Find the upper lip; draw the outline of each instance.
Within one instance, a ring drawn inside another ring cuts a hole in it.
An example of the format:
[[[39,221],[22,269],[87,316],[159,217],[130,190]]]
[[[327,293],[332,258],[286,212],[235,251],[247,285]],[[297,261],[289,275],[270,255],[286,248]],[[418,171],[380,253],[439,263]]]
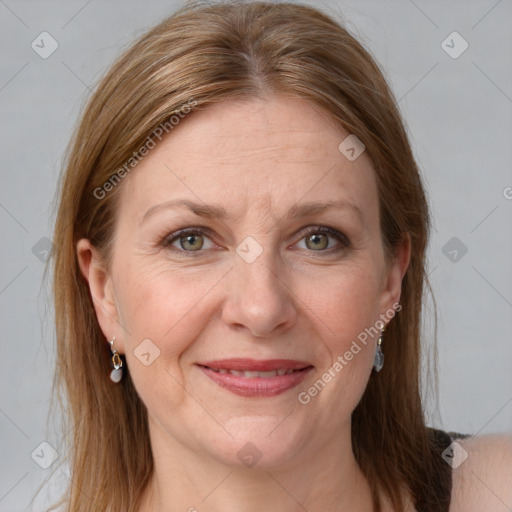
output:
[[[229,359],[217,360],[198,363],[199,365],[208,367],[215,370],[226,369],[226,370],[243,371],[259,371],[263,372],[268,371],[272,371],[280,369],[287,369],[300,370],[312,366],[311,364],[301,361],[286,359],[259,360],[243,358],[231,358]]]

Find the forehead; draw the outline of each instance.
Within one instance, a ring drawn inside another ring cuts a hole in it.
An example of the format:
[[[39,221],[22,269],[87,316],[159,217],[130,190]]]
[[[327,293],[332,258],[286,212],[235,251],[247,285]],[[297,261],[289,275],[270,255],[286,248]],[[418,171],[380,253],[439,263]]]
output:
[[[339,149],[339,145],[350,135],[305,100],[286,96],[274,96],[270,98],[246,101],[224,102],[190,114],[140,162],[124,183],[121,204],[121,211],[129,205],[130,214],[141,220],[147,210],[156,204],[175,199],[190,199],[196,202],[223,204],[233,217],[243,218],[252,206],[265,209],[269,215],[278,215],[301,202],[345,200],[366,211],[366,216],[376,215],[377,190],[371,161],[364,152],[352,162]]]

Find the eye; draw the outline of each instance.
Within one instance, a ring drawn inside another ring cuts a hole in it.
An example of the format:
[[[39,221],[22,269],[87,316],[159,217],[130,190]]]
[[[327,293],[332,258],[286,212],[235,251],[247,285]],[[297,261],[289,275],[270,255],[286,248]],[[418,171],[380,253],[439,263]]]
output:
[[[192,229],[183,230],[177,233],[171,234],[164,242],[165,247],[172,247],[182,251],[191,252],[197,252],[203,249],[211,249],[215,246],[202,229],[196,228],[190,228]]]
[[[303,248],[318,252],[335,252],[344,249],[350,245],[347,237],[337,230],[325,226],[323,227],[312,226],[307,229],[305,235],[299,243],[305,242]]]

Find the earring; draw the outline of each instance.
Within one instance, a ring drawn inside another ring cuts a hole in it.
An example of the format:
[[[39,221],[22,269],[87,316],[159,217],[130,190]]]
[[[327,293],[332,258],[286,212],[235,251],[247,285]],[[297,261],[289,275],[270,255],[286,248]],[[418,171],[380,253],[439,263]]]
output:
[[[384,354],[382,350],[382,336],[385,328],[381,328],[379,339],[377,343],[374,359],[373,368],[376,372],[380,372],[382,370],[384,363]]]
[[[121,358],[117,350],[113,346],[115,339],[115,335],[112,340],[107,342],[110,344],[112,353],[112,362],[113,368],[110,374],[110,378],[113,382],[118,383],[122,379],[123,373],[122,367],[123,365]]]

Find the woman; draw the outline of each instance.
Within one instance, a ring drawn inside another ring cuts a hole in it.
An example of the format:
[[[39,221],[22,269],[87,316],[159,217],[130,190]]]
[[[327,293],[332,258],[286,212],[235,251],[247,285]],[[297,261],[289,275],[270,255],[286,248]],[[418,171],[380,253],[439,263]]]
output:
[[[512,444],[508,437],[468,438],[426,428],[419,386],[421,302],[426,279],[424,258],[430,218],[420,178],[395,102],[376,63],[345,29],[314,8],[289,4],[252,2],[188,6],[147,33],[116,62],[91,98],[69,151],[54,239],[55,296],[58,352],[57,381],[67,398],[72,438],[68,511],[316,511],[456,511],[507,510],[512,504],[510,472]]]

